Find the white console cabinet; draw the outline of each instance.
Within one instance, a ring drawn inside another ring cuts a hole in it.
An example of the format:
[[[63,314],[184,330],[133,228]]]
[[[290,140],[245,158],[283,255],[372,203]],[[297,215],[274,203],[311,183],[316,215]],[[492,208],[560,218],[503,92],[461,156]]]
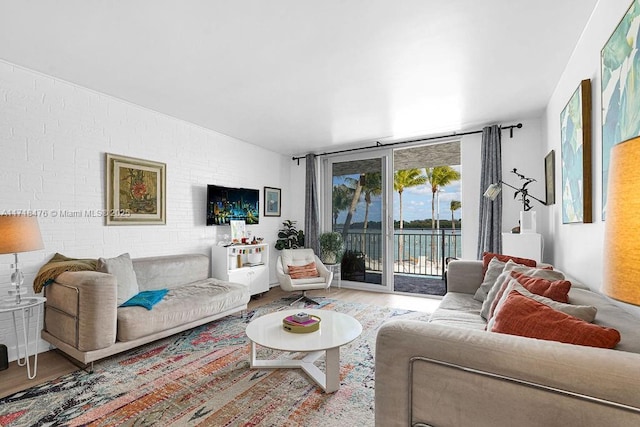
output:
[[[525,258],[532,259],[539,263],[542,262],[542,236],[538,233],[502,233],[502,252],[505,254]]]
[[[269,291],[269,246],[265,243],[258,244],[234,245],[226,247],[220,246],[213,246],[212,251],[212,277],[222,280],[237,283],[245,284],[249,288],[251,296]]]

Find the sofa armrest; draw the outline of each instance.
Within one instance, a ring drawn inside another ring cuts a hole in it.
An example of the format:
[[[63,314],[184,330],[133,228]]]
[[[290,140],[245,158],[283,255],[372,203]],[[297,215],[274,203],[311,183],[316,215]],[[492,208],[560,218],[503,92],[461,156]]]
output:
[[[395,320],[382,325],[377,336],[375,362],[375,426],[405,426],[420,422],[436,426],[569,425],[605,425],[615,418],[617,425],[633,425],[640,420],[640,394],[636,392],[640,379],[640,354],[566,344],[415,321]]]
[[[483,280],[483,266],[482,261],[472,260],[451,260],[447,266],[447,292],[453,292],[474,294],[481,284]]]
[[[109,274],[92,271],[80,271],[78,272],[66,272],[59,275],[54,282],[45,288],[46,303],[44,328],[48,333],[81,351],[90,351],[107,347],[116,342],[117,320],[117,284],[115,276]]]

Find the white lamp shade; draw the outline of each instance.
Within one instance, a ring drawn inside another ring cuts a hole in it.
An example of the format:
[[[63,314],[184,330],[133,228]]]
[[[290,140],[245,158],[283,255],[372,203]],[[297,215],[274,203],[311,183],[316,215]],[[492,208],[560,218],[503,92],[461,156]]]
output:
[[[640,305],[640,240],[637,231],[640,226],[640,136],[616,145],[612,148],[609,169],[606,216],[603,253],[604,261],[602,291],[611,297],[624,302]]]
[[[4,254],[24,252],[37,250],[45,248],[44,247],[36,216],[4,215],[0,215],[0,254]]]

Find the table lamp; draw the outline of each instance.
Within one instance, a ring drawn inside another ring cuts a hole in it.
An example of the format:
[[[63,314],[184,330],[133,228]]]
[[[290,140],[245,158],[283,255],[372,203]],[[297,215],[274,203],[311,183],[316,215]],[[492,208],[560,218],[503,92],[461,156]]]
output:
[[[0,254],[9,254],[13,252],[15,261],[11,266],[14,270],[11,276],[11,283],[16,288],[8,291],[10,295],[15,295],[15,301],[16,305],[20,305],[22,301],[22,294],[26,293],[26,289],[21,287],[24,281],[24,276],[20,268],[18,261],[18,253],[38,250],[44,248],[36,216],[14,215],[0,215]]]
[[[606,295],[623,302],[640,305],[640,242],[637,231],[640,224],[640,136],[617,144],[610,150],[610,157],[603,253],[604,257],[603,280],[602,290]]]

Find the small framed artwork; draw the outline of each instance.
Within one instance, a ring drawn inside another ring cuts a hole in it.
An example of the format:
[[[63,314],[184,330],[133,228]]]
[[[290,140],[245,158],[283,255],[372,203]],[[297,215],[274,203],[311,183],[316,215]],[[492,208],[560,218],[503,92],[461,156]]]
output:
[[[143,225],[166,224],[166,164],[107,153],[106,158],[106,178],[107,210],[105,214],[107,225]]]
[[[561,182],[562,206],[562,216],[563,224],[576,223],[592,223],[592,198],[591,129],[591,88],[590,79],[582,81],[571,97],[560,116],[561,126],[561,160],[562,178]]]
[[[268,187],[264,187],[264,216],[279,217],[281,216],[281,189],[277,188]]]
[[[547,206],[555,204],[555,151],[551,150],[545,158],[545,195],[546,193],[545,203]]]

